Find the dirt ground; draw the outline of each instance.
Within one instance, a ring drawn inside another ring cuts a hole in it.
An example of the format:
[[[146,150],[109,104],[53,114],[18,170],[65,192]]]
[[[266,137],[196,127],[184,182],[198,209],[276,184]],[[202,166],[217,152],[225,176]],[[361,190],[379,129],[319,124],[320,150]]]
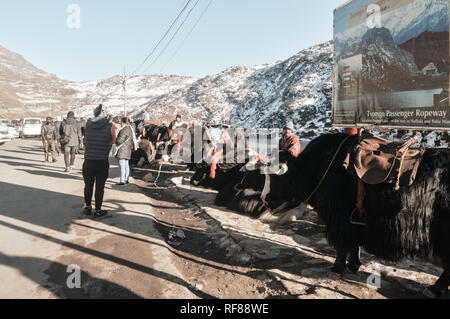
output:
[[[157,217],[156,228],[169,244],[173,254],[184,258],[176,258],[176,266],[186,279],[195,282],[198,289],[209,295],[219,298],[256,298],[359,299],[407,299],[425,298],[422,293],[425,288],[435,282],[442,270],[426,262],[406,261],[396,265],[383,262],[363,252],[362,259],[364,265],[358,274],[345,273],[342,277],[329,271],[334,263],[335,251],[328,245],[323,233],[323,227],[314,211],[309,211],[300,218],[285,226],[263,224],[259,221],[213,205],[216,192],[195,187],[189,184],[189,179],[194,172],[187,172],[185,166],[163,164],[158,178],[159,165],[154,165],[147,168],[133,168],[134,181],[150,198]],[[169,238],[171,232],[183,231],[181,237]],[[183,181],[178,185],[172,182],[173,177]],[[150,180],[143,178],[150,173],[154,177]],[[379,287],[367,285],[368,281]]]

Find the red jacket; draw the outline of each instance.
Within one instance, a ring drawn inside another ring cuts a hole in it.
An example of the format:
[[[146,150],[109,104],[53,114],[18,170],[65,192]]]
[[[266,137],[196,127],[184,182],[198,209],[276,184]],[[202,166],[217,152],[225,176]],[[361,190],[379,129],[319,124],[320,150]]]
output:
[[[297,157],[300,155],[301,149],[301,144],[295,133],[288,138],[286,140],[285,136],[282,137],[279,144],[279,150],[282,151],[288,151],[292,156]]]

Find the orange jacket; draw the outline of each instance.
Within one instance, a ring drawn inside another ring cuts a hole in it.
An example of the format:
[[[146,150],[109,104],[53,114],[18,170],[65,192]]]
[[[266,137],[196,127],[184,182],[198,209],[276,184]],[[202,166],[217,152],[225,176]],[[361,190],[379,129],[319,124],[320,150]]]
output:
[[[292,156],[297,157],[300,155],[301,149],[301,144],[295,133],[288,138],[286,140],[285,136],[282,137],[279,144],[279,151],[288,151]]]
[[[345,134],[353,136],[358,134],[358,129],[356,128],[345,128],[344,131]]]

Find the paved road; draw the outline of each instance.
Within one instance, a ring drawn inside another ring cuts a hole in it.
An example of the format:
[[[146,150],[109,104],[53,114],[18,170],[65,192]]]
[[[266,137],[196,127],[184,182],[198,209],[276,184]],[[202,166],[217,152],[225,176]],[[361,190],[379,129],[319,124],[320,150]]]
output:
[[[187,298],[208,297],[195,289],[185,281],[173,263],[171,253],[167,249],[166,244],[155,229],[148,197],[141,193],[134,184],[119,189],[113,185],[118,182],[119,171],[115,161],[111,160],[112,168],[106,191],[104,209],[110,210],[115,217],[98,222],[81,217],[83,198],[83,183],[81,173],[82,157],[77,158],[75,171],[65,174],[62,157],[57,164],[42,163],[43,155],[40,140],[14,140],[0,147],[0,277],[1,281],[0,298]],[[68,270],[69,265],[79,265],[81,273],[81,289],[70,289],[67,285],[67,280],[76,284],[76,280]]]

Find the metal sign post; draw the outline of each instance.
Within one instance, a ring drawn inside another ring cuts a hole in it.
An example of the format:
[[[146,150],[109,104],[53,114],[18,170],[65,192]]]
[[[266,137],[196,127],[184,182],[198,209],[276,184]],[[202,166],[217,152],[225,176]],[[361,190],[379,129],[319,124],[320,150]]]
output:
[[[126,88],[126,70],[124,65],[124,71],[123,82],[124,98],[124,116],[127,117],[127,109],[126,105],[127,101]]]

